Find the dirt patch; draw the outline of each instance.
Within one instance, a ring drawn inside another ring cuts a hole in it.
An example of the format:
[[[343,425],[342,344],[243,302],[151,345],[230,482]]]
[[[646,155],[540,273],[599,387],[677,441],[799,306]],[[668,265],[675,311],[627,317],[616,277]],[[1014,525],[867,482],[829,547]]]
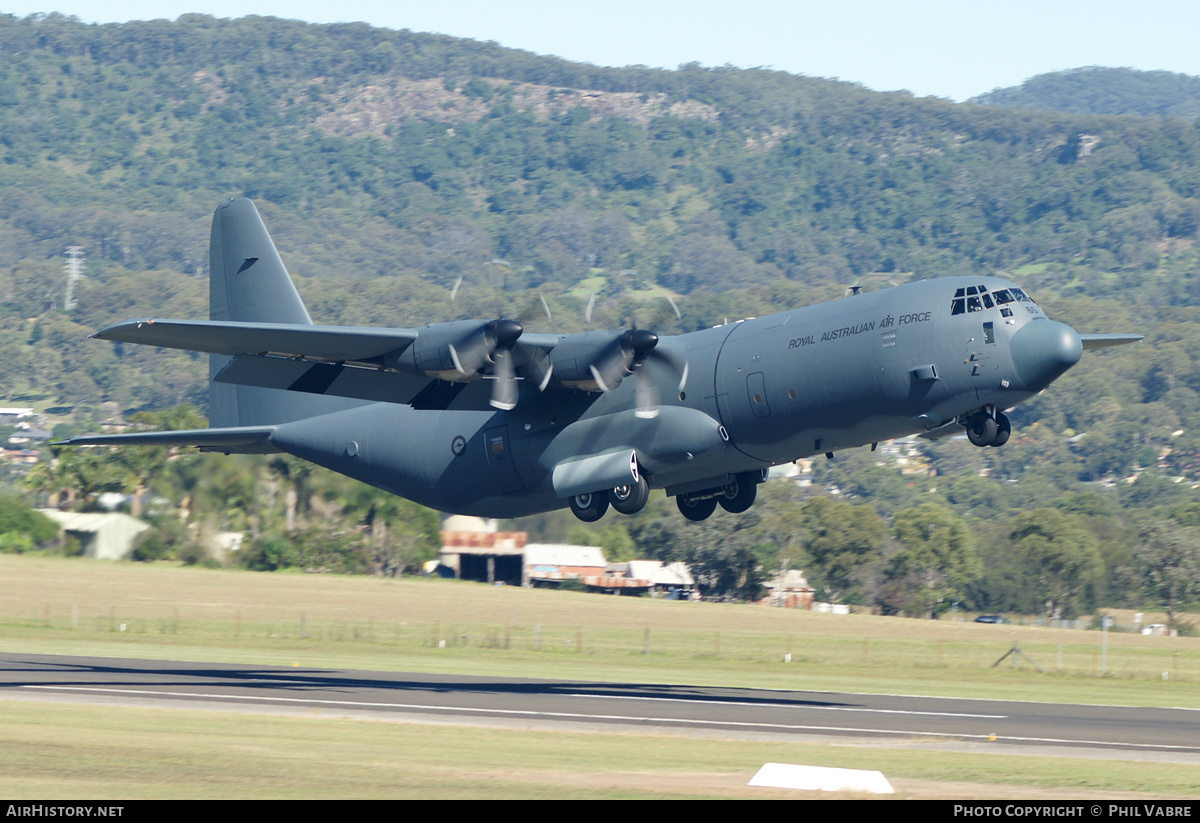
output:
[[[386,136],[388,126],[407,118],[448,123],[475,122],[487,115],[498,100],[506,98],[514,110],[531,112],[541,121],[577,108],[586,110],[590,119],[619,118],[632,121],[644,127],[655,117],[664,116],[715,120],[720,113],[712,106],[694,101],[673,101],[666,94],[565,89],[542,85],[495,80],[485,81],[492,90],[492,95],[467,94],[460,88],[447,88],[443,79],[417,80],[396,77],[380,79],[374,84],[343,88],[324,97],[335,106],[332,111],[316,119],[315,126],[324,131],[345,136]]]

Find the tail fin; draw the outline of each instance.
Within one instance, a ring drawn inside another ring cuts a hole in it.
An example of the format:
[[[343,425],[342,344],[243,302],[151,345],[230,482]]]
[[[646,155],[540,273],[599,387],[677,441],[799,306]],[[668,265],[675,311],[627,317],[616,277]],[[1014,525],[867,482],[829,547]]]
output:
[[[312,324],[311,319],[254,205],[249,199],[239,198],[223,203],[214,213],[210,243],[210,319],[249,322]],[[336,398],[210,382],[209,426],[216,427],[254,426],[287,422],[340,410],[356,404]],[[232,359],[222,355],[210,355],[210,381]]]

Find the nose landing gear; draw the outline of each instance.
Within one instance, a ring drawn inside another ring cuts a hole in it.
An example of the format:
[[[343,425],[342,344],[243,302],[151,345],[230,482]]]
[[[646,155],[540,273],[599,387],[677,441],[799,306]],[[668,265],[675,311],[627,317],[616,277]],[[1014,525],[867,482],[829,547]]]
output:
[[[990,413],[986,410],[980,410],[970,415],[967,419],[965,424],[968,438],[971,443],[979,447],[999,447],[1008,442],[1011,432],[1011,425],[1007,417],[1001,412]]]

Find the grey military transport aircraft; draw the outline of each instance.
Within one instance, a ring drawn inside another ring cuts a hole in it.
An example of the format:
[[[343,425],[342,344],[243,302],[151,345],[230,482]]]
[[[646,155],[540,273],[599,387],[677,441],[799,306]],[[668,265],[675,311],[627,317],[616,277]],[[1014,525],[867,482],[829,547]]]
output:
[[[750,508],[770,466],[917,433],[930,438],[963,432],[976,447],[1000,447],[1010,438],[1006,410],[1038,394],[1079,360],[1083,350],[1134,342],[1139,334],[1082,334],[1048,318],[1023,289],[995,277],[958,277],[924,281],[676,336],[634,328],[564,335],[526,334],[514,319],[463,320],[405,330],[314,325],[253,203],[237,198],[216,208],[211,232],[210,320],[129,320],[101,329],[94,338],[210,353],[210,429],[73,437],[62,445],[158,444],[227,453],[289,453],[438,510],[492,517],[520,516],[568,506],[581,521],[596,521],[611,507],[628,515],[644,507],[651,488],[663,488],[690,520],[704,520],[719,506],[737,514]]]

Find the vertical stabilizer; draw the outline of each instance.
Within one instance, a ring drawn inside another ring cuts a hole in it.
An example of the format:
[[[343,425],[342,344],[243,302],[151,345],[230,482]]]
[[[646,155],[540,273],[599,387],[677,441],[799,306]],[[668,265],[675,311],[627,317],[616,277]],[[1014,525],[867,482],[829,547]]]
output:
[[[214,213],[210,243],[210,320],[312,325],[312,321],[253,203],[244,197],[223,203]],[[286,422],[340,410],[358,404],[336,398],[210,382],[210,427],[260,425]],[[232,359],[222,355],[210,355],[210,381]]]
[[[210,244],[210,320],[307,324],[312,321],[252,201],[241,198],[231,200],[218,207],[214,214]]]

